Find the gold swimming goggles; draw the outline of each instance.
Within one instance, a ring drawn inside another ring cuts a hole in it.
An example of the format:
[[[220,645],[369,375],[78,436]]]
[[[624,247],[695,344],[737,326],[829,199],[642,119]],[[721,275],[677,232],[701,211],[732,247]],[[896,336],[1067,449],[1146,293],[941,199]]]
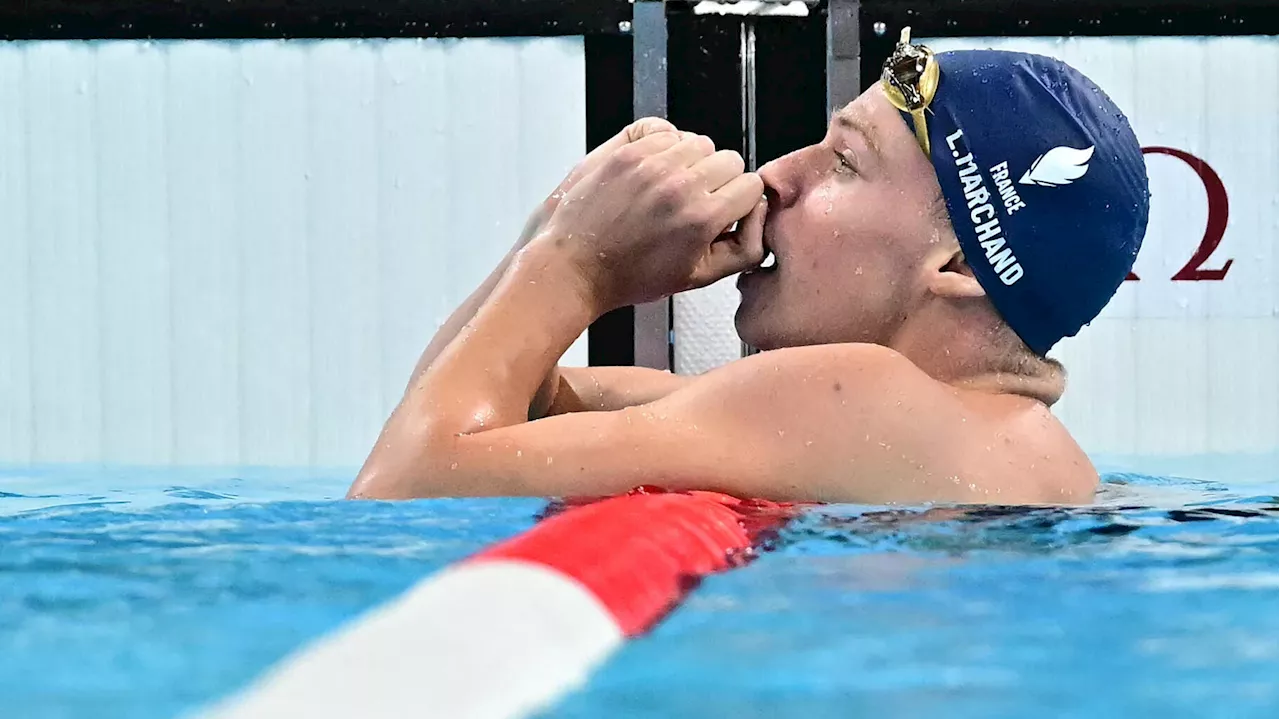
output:
[[[933,52],[925,45],[911,45],[910,40],[910,27],[903,27],[897,46],[882,67],[881,85],[888,100],[898,109],[911,115],[917,140],[926,155],[930,155],[930,145],[928,136],[925,111],[933,100],[938,87],[940,74],[938,62]]]

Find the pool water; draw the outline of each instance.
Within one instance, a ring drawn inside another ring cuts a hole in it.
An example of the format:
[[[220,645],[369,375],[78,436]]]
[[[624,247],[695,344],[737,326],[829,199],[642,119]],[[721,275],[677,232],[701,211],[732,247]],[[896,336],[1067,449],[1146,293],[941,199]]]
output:
[[[656,631],[623,647],[583,688],[546,712],[546,717],[1136,717],[1275,717],[1278,711],[1277,456],[1098,460],[1107,480],[1096,506],[1073,509],[830,506],[812,510],[786,528],[757,560],[742,569],[707,579]],[[190,713],[246,684],[269,664],[411,585],[423,575],[532,525],[545,505],[537,500],[440,500],[399,503],[339,502],[349,480],[348,472],[87,469],[62,467],[0,469],[0,717],[173,717]]]

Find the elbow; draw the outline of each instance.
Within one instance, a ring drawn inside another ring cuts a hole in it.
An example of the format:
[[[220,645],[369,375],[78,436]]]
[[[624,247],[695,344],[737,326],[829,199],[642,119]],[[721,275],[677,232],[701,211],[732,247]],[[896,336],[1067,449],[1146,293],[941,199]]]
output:
[[[382,499],[392,499],[387,494],[383,483],[379,482],[376,474],[366,472],[366,470],[362,468],[345,495],[345,499],[349,500]]]
[[[456,438],[433,437],[424,432],[397,433],[393,438],[384,432],[357,475],[346,495],[348,499],[398,500],[447,496],[449,490],[438,480],[448,475],[438,469],[450,465]]]
[[[349,488],[345,498],[349,500],[403,500],[444,496],[441,489],[428,480],[434,473],[427,468],[382,466],[367,462]]]
[[[345,498],[349,500],[384,500],[409,499],[415,496],[411,493],[406,491],[407,483],[399,480],[395,474],[381,470],[371,457],[364,465],[348,490]]]

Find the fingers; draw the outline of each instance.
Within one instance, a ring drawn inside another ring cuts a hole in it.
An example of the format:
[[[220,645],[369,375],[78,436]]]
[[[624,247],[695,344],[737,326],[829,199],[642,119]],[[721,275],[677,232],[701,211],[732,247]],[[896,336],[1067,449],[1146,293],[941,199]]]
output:
[[[708,219],[711,225],[718,228],[727,228],[735,221],[748,215],[756,206],[764,192],[763,181],[755,172],[739,174],[711,193],[710,215]]]
[[[678,132],[677,128],[666,119],[654,117],[646,117],[633,122],[618,135],[627,137],[625,141],[619,143],[619,145],[638,140],[646,136],[660,132]]]
[[[720,188],[734,178],[742,174],[745,166],[744,160],[739,153],[729,150],[721,150],[699,161],[690,168],[692,173],[698,178],[697,182],[700,187],[708,192],[712,192]]]
[[[677,128],[671,123],[665,119],[653,117],[646,117],[633,122],[607,141],[588,154],[588,158],[605,157],[623,146],[652,135],[663,132],[678,132]]]
[[[634,161],[639,160],[667,152],[682,142],[679,133],[671,132],[658,132],[641,138],[629,143],[614,153],[613,158]]]
[[[680,141],[663,152],[659,159],[666,167],[687,168],[712,155],[715,151],[714,144],[708,137],[692,133],[682,132],[680,136]]]
[[[660,133],[674,133],[679,131],[673,124],[663,118],[647,117],[635,121],[590,152],[569,174],[553,194],[553,200],[562,195],[582,178],[596,169],[617,150],[635,141]]]
[[[695,287],[705,286],[726,277],[758,266],[764,257],[763,233],[767,211],[767,202],[763,196],[757,195],[755,205],[747,216],[742,218],[736,231],[725,235],[713,242],[695,270],[692,279]]]

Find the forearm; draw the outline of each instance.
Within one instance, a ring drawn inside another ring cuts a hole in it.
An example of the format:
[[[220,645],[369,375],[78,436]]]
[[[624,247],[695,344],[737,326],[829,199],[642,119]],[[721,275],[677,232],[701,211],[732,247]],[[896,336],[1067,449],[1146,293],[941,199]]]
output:
[[[586,296],[585,282],[554,248],[529,247],[519,252],[493,292],[455,342],[444,351],[411,392],[410,399],[430,409],[430,420],[440,433],[464,434],[527,421],[528,408],[538,387],[570,345],[595,318],[597,310]]]
[[[459,336],[445,347],[410,388],[388,422],[373,451],[352,488],[351,496],[426,496],[454,493],[484,493],[485,489],[449,486],[458,476],[454,458],[459,437],[525,422],[533,395],[563,353],[597,315],[597,309],[584,294],[585,284],[555,252],[538,252],[532,247],[520,252]]]
[[[548,202],[543,202],[528,219],[515,245],[480,286],[457,308],[437,331],[421,355],[409,379],[406,393],[467,324],[471,321],[479,309],[490,296],[509,267],[514,257],[544,225],[554,207]]]
[[[539,390],[530,411],[530,419],[586,411],[614,411],[657,401],[686,386],[694,378],[653,369],[637,367],[567,367],[557,368],[548,376],[548,380]]]

